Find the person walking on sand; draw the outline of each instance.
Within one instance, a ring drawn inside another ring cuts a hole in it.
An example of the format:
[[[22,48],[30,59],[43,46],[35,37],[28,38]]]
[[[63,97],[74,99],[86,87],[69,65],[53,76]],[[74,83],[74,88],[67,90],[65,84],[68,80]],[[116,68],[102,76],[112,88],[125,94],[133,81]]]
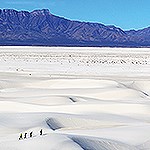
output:
[[[19,139],[19,140],[23,139],[22,133],[21,132]]]
[[[24,139],[28,138],[27,137],[27,133],[24,134]]]
[[[41,128],[40,133],[40,135],[43,135],[43,130]]]
[[[30,137],[33,137],[33,132],[30,132]]]

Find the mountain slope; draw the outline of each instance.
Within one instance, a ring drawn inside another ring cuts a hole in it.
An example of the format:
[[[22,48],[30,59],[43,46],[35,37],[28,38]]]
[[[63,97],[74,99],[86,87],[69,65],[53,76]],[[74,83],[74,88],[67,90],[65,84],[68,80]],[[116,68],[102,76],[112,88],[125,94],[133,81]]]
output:
[[[83,22],[75,21],[68,20],[64,18],[52,15],[47,9],[40,10],[36,10],[31,12],[23,11],[18,11],[9,9],[0,10],[0,45],[33,45],[56,46],[122,46],[126,47],[133,46],[150,46],[150,28],[145,29],[136,31],[124,31],[121,29],[114,26],[106,26],[102,24],[96,23]]]

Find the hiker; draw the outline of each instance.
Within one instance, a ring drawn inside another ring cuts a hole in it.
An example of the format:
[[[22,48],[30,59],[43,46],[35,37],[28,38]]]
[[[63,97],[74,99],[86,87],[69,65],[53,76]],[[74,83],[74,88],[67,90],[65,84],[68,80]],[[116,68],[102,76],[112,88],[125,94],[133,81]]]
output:
[[[24,138],[25,140],[27,137],[27,133],[25,133]]]
[[[40,131],[40,135],[44,134],[43,133],[42,128]]]
[[[22,134],[21,132],[19,139],[19,140],[23,139]]]
[[[34,136],[33,135],[33,132],[30,132],[30,137]]]

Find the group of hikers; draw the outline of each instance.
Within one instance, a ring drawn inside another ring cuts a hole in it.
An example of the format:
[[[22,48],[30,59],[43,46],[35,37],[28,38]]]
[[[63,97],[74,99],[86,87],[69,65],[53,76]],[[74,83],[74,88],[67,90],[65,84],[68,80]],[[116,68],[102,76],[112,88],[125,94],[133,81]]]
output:
[[[27,133],[24,133],[24,138],[22,132],[19,137],[19,140],[26,139],[27,137]],[[33,132],[34,131],[30,132],[29,136],[30,138],[33,137]],[[43,130],[41,128],[40,133],[40,135],[43,135]]]

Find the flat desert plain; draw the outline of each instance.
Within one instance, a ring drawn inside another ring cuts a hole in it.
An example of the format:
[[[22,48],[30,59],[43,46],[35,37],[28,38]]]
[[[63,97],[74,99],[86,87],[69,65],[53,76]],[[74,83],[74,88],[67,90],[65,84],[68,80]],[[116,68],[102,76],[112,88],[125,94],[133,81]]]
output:
[[[0,150],[150,150],[150,48],[100,48],[44,47],[0,47]],[[22,133],[22,139],[18,139]],[[42,129],[42,134],[39,133]],[[29,134],[32,132],[32,136]]]

